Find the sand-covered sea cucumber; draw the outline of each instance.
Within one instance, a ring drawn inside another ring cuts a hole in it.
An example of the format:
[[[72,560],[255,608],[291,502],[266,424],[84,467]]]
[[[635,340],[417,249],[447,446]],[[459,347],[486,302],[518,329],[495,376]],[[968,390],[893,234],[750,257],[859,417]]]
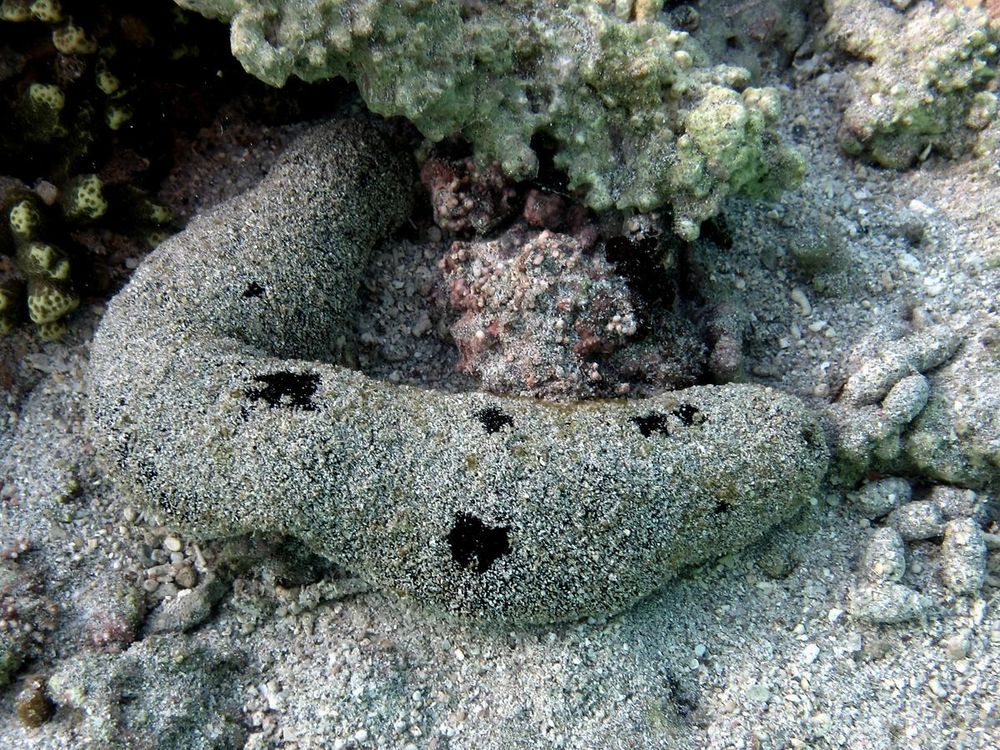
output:
[[[92,345],[90,429],[110,473],[169,522],[208,536],[267,530],[290,534],[379,587],[438,610],[512,622],[558,621],[617,611],[652,591],[682,568],[752,543],[816,492],[827,465],[827,446],[817,422],[797,398],[754,384],[696,387],[647,399],[557,405],[472,392],[453,394],[388,384],[338,364],[350,341],[359,280],[371,250],[403,221],[411,207],[412,171],[371,126],[350,121],[315,127],[290,148],[260,186],[206,214],[152,253],[110,305]]]

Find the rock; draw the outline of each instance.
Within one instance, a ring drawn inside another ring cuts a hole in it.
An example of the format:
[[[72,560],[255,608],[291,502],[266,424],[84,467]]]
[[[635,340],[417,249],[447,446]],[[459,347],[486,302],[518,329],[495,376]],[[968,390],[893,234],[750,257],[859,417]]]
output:
[[[176,596],[164,600],[148,619],[146,625],[146,633],[151,634],[188,631],[204,622],[211,614],[213,608],[226,592],[226,586],[210,574],[196,588],[180,591]]]
[[[944,538],[941,549],[942,577],[945,584],[955,594],[974,594],[982,588],[986,576],[987,552],[982,530],[972,519],[956,519],[948,522],[945,527]]]
[[[883,479],[867,482],[855,493],[849,495],[852,506],[860,515],[871,520],[881,518],[899,506],[909,502],[912,492],[910,483],[904,479],[896,477],[891,477]]]
[[[929,539],[941,536],[944,529],[944,518],[938,505],[930,501],[922,500],[908,503],[893,511],[889,518],[889,522],[900,534],[904,541],[915,541]]]
[[[886,582],[875,584],[864,584],[853,589],[848,598],[848,611],[856,618],[876,624],[888,624],[904,622],[918,618],[929,610],[933,603],[930,598],[899,583]]]
[[[983,525],[988,520],[989,512],[986,495],[969,489],[944,485],[935,485],[931,490],[928,499],[939,507],[944,518],[949,521],[961,518],[969,518]]]
[[[896,530],[890,527],[885,527],[876,530],[869,539],[863,556],[862,567],[867,579],[874,583],[885,581],[899,582],[905,572],[905,549],[902,537]]]

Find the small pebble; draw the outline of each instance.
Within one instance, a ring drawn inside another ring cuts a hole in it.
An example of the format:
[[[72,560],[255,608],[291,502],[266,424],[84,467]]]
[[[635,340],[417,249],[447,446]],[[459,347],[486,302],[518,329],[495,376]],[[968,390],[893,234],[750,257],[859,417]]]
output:
[[[179,538],[171,535],[165,538],[163,542],[163,545],[166,550],[170,552],[177,552],[181,550],[182,544]]]
[[[862,567],[867,578],[873,582],[892,581],[899,581],[905,573],[905,549],[903,539],[896,529],[889,527],[884,527],[876,530],[872,535],[866,547],[863,557]]]
[[[904,541],[913,541],[929,539],[940,536],[944,530],[944,518],[938,505],[928,500],[920,500],[907,503],[893,511],[889,518],[889,522],[900,534]]]
[[[802,663],[806,665],[812,664],[818,658],[820,651],[819,647],[814,643],[809,643],[804,647],[802,654]]]
[[[958,661],[967,657],[970,645],[969,637],[963,633],[959,633],[943,641],[943,645],[949,658],[955,661]]]
[[[851,591],[848,601],[848,610],[854,617],[871,623],[882,624],[900,623],[915,619],[929,610],[933,603],[929,597],[898,583],[885,582],[876,584],[867,584],[856,587]]]
[[[884,516],[897,507],[910,501],[912,491],[910,483],[904,479],[892,477],[866,483],[859,491],[851,496],[852,505],[863,517],[873,520]]]
[[[30,728],[37,728],[49,720],[53,712],[54,708],[47,695],[47,681],[45,677],[40,675],[32,675],[25,679],[24,687],[18,694],[15,700],[15,712],[23,725]]]
[[[175,574],[174,579],[175,583],[180,587],[186,589],[194,588],[197,583],[198,578],[197,573],[191,565],[184,564],[180,566]]]
[[[944,530],[944,538],[941,549],[942,577],[946,586],[956,594],[973,594],[981,589],[985,580],[987,560],[987,552],[981,528],[972,519],[955,519],[947,523]]]

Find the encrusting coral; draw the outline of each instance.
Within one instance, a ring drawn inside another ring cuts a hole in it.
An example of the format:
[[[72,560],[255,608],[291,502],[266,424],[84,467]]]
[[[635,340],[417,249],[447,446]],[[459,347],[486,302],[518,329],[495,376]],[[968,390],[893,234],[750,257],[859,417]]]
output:
[[[876,0],[826,0],[830,19],[825,33],[832,46],[863,62],[854,67],[853,90],[837,137],[846,153],[862,154],[885,167],[904,169],[934,150],[952,158],[971,150],[980,134],[997,118],[998,100],[995,88],[1000,62],[1000,20],[992,19],[982,10],[924,2],[904,13]]]
[[[770,198],[799,182],[805,169],[800,155],[783,145],[775,127],[780,111],[775,89],[750,87],[746,69],[713,64],[686,32],[671,28],[659,2],[619,3],[578,1],[558,3],[518,0],[502,3],[469,3],[458,0],[395,2],[372,0],[176,0],[182,6],[231,23],[232,51],[250,73],[278,87],[293,75],[310,81],[340,76],[356,83],[369,109],[384,116],[406,116],[431,142],[462,133],[472,144],[482,164],[499,163],[506,176],[520,181],[537,175],[540,151],[552,148],[555,167],[568,173],[568,185],[590,208],[648,212],[665,205],[672,209],[675,231],[687,240],[696,238],[702,221],[718,213],[722,199],[733,193]]]
[[[480,393],[445,393],[380,382],[339,365],[350,348],[359,283],[371,249],[409,214],[411,177],[408,167],[370,126],[350,121],[315,127],[290,149],[260,186],[196,220],[150,255],[110,305],[92,344],[90,432],[111,473],[142,501],[171,522],[208,536],[258,531],[286,532],[375,585],[433,609],[508,622],[547,622],[615,612],[652,591],[683,568],[753,542],[815,495],[827,466],[827,446],[818,424],[799,400],[763,386],[745,385],[695,387],[645,399],[554,404]]]

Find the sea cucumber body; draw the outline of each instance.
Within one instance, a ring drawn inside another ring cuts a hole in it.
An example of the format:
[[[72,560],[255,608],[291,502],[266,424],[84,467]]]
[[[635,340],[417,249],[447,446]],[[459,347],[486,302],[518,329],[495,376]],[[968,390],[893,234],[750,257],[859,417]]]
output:
[[[547,622],[615,612],[647,594],[683,568],[752,543],[816,492],[827,465],[827,448],[815,419],[795,397],[755,385],[699,386],[649,399],[557,405],[476,393],[449,394],[384,383],[337,364],[348,346],[358,283],[371,249],[403,220],[409,211],[410,172],[374,131],[356,122],[318,126],[294,145],[259,187],[202,217],[152,253],[109,307],[92,347],[91,433],[112,475],[169,522],[207,536],[267,531],[291,534],[379,587],[438,610],[510,622]]]

